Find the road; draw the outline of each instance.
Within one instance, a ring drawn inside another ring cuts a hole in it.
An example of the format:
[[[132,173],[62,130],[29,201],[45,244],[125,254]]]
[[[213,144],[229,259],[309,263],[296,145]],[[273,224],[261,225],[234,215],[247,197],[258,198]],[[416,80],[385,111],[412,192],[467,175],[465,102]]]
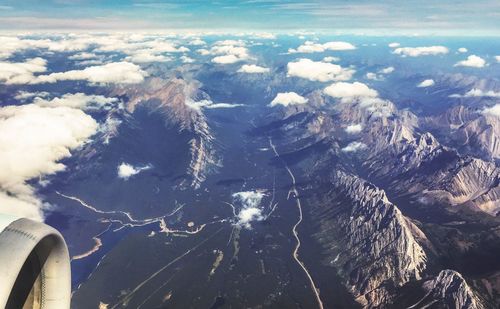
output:
[[[309,281],[314,294],[318,303],[318,308],[323,309],[323,304],[320,295],[319,290],[316,285],[312,277],[306,267],[304,263],[300,260],[299,255],[299,251],[301,244],[298,231],[297,230],[303,219],[302,207],[299,194],[296,185],[296,180],[294,175],[284,160],[283,161],[286,169],[291,178],[292,182],[292,186],[290,190],[289,195],[290,197],[290,191],[296,199],[296,204],[299,212],[299,216],[298,220],[292,228],[292,232],[296,240],[296,246],[293,252],[293,257],[302,269],[306,275]],[[277,150],[273,143],[271,138],[269,138],[269,142],[272,149],[275,155],[281,159],[280,155]]]

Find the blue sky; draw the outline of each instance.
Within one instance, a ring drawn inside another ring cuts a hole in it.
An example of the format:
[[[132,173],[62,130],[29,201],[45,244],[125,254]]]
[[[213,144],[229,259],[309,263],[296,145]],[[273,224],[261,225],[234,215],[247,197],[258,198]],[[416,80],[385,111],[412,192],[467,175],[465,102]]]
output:
[[[433,1],[425,0],[393,1],[366,1],[362,0],[338,1],[313,0],[309,1],[291,0],[220,0],[216,1],[204,0],[165,1],[153,0],[21,0],[0,0],[0,28],[6,30],[18,29],[97,30],[120,29],[165,29],[244,30],[286,31],[292,29],[303,29],[347,32],[351,31],[390,35],[397,34],[425,33],[430,34],[465,34],[500,35],[500,0],[461,1],[453,0]]]

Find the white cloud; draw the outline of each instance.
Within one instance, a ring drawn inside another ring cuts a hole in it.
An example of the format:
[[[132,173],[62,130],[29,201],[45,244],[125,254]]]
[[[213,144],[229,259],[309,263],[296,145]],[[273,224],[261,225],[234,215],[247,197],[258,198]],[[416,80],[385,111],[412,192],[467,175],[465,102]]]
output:
[[[495,56],[495,60],[499,63],[500,63],[500,56]]]
[[[122,179],[127,180],[131,177],[145,170],[151,169],[152,167],[151,165],[139,166],[134,166],[130,164],[123,162],[118,166],[117,171],[118,177]]]
[[[460,94],[454,94],[450,95],[450,97],[455,98],[461,98],[480,97],[499,98],[500,98],[500,92],[492,91],[494,90],[484,91],[478,88],[474,88],[462,95]]]
[[[211,54],[211,52],[207,49],[200,49],[196,50],[196,52],[203,56],[206,56]]]
[[[224,55],[222,56],[218,56],[213,58],[212,61],[213,63],[224,64],[233,64],[245,60],[234,55]]]
[[[118,98],[110,98],[99,95],[87,95],[83,93],[76,93],[74,94],[64,94],[62,97],[54,98],[50,100],[39,97],[35,97],[34,103],[40,106],[45,107],[59,107],[63,106],[85,110],[95,110],[103,108],[108,108],[118,103]]]
[[[81,146],[97,129],[97,123],[89,116],[79,110],[66,107],[46,108],[31,104],[18,106],[8,106],[0,108],[0,161],[0,208],[3,212],[39,220],[43,219],[43,209],[47,206],[37,197],[35,189],[27,181],[56,173],[65,169],[64,165],[58,161],[71,155],[71,151]]]
[[[468,52],[467,48],[461,47],[462,48],[458,48],[458,52],[463,53],[464,53]]]
[[[257,33],[253,35],[256,38],[260,39],[264,39],[269,40],[275,39],[278,37],[275,34],[271,33],[267,33],[263,32],[265,33]]]
[[[417,85],[417,87],[422,88],[433,86],[435,83],[436,82],[432,79],[427,79],[423,81]]]
[[[138,66],[129,62],[114,62],[97,66],[93,66],[80,70],[74,70],[63,72],[52,73],[47,75],[40,75],[30,82],[33,83],[54,83],[58,81],[71,80],[77,81],[78,80],[86,81],[97,84],[118,83],[129,84],[142,82],[147,73]]]
[[[301,45],[296,49],[289,48],[288,53],[312,53],[323,52],[328,50],[332,51],[351,50],[356,49],[356,47],[350,43],[341,41],[329,42],[323,44],[317,43],[311,41],[307,41],[302,45]]]
[[[7,84],[27,84],[31,82],[35,79],[34,73],[41,73],[46,71],[46,61],[41,58],[32,58],[34,59],[29,59],[24,62],[19,62],[15,63],[9,62],[0,62],[0,81],[4,82]]]
[[[82,80],[94,83],[135,83],[142,82],[147,73],[141,70],[139,66],[128,62],[115,62],[102,65],[88,67],[81,70],[74,70],[63,72],[52,73],[45,75],[35,75],[35,73],[41,73],[46,71],[46,61],[41,58],[35,58],[18,63],[4,62],[0,62],[0,80],[8,84],[30,84],[53,83],[66,80]]]
[[[68,59],[73,60],[85,60],[98,58],[98,57],[95,53],[83,52],[68,57]]]
[[[345,129],[345,132],[349,134],[356,134],[361,132],[363,128],[362,124],[350,124],[352,125],[348,125]]]
[[[243,106],[243,104],[218,103],[214,103],[212,100],[204,99],[206,100],[195,101],[191,99],[189,99],[185,101],[185,103],[188,107],[196,111],[200,111],[203,109],[216,109],[233,108]]]
[[[192,40],[188,43],[188,45],[192,45],[197,46],[206,45],[206,42],[200,39],[200,38],[196,38]]]
[[[237,220],[236,225],[244,227],[250,230],[251,226],[251,222],[256,221],[261,221],[266,218],[262,215],[261,202],[265,195],[263,192],[253,191],[235,192],[232,196],[236,203],[238,201],[239,210],[237,214]]]
[[[174,59],[171,57],[159,54],[155,54],[145,51],[142,51],[134,53],[124,59],[128,61],[139,64],[157,62],[166,62],[171,61]]]
[[[184,63],[194,63],[195,61],[196,60],[192,58],[185,55],[184,55],[180,57],[180,60]]]
[[[324,93],[332,97],[341,99],[341,101],[347,103],[352,102],[360,98],[374,98],[378,96],[378,92],[368,87],[366,84],[358,82],[351,83],[343,82],[338,82],[329,86],[324,89]]]
[[[406,56],[414,57],[432,55],[446,54],[449,52],[448,48],[447,48],[443,46],[428,46],[426,47],[401,47],[397,48],[392,52],[395,54]]]
[[[197,51],[203,55],[216,55],[212,60],[213,63],[224,64],[231,64],[251,59],[248,50],[245,46],[245,42],[240,40],[224,40],[215,42],[210,50],[203,49]]]
[[[215,103],[205,106],[204,107],[204,108],[211,109],[223,109],[239,107],[244,106],[243,104],[239,104],[223,103]]]
[[[355,71],[351,69],[344,68],[339,65],[325,62],[316,62],[309,59],[302,58],[295,62],[288,63],[287,67],[288,71],[287,76],[291,77],[292,76],[298,77],[306,79],[313,81],[325,82],[330,81],[337,81],[348,80],[351,78]]]
[[[473,67],[477,68],[481,68],[485,66],[486,65],[486,61],[482,58],[478,56],[474,55],[469,55],[466,60],[460,61],[455,64],[455,66]]]
[[[278,93],[274,99],[273,99],[269,105],[270,106],[272,107],[278,105],[288,106],[291,105],[304,104],[308,102],[308,99],[303,97],[298,94],[294,92],[288,92],[284,93]]]
[[[246,44],[247,43],[243,40],[238,40],[226,39],[228,40],[223,40],[217,41],[212,44],[215,46],[245,46]]]
[[[393,72],[394,72],[395,68],[391,66],[389,67],[384,68],[379,71],[380,74],[389,74]]]
[[[29,99],[33,99],[34,97],[45,98],[43,97],[47,97],[51,94],[47,92],[33,92],[23,91],[19,91],[17,95],[14,97],[16,100],[25,101]]]
[[[351,104],[352,103],[358,103],[360,107],[370,112],[373,116],[380,117],[388,117],[393,113],[394,107],[393,103],[387,100],[382,99],[378,97],[378,93],[376,90],[369,88],[366,84],[358,82],[351,83],[343,82],[337,82],[325,88],[323,92],[327,95],[340,100],[341,103]]]
[[[367,145],[363,143],[357,141],[349,143],[345,148],[344,146],[341,150],[344,152],[355,152],[366,149],[367,147]]]
[[[341,60],[339,57],[329,56],[325,57],[324,57],[322,61],[325,62],[337,62]]]
[[[372,72],[367,72],[369,73],[366,73],[365,77],[368,79],[373,80],[381,80],[381,79],[377,74]]]
[[[400,45],[400,43],[394,42],[393,43],[389,43],[388,46],[388,47],[393,48],[399,47]]]
[[[496,105],[483,109],[481,113],[486,115],[490,115],[498,117],[500,117],[500,104],[496,104]],[[500,93],[497,93],[499,98],[500,98]]]
[[[270,69],[265,67],[258,66],[253,64],[252,65],[248,65],[244,64],[238,71],[238,72],[243,73],[266,73],[270,72]]]

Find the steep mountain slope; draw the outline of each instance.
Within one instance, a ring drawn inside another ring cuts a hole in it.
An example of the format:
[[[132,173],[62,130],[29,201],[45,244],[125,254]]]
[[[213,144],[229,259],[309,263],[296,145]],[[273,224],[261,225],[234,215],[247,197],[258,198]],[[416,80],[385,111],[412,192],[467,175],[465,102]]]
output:
[[[331,184],[324,184],[327,188],[324,193],[318,195],[318,206],[314,206],[313,216],[319,223],[319,230],[316,235],[317,240],[323,245],[325,253],[328,257],[328,262],[337,268],[346,285],[358,302],[367,308],[373,308],[391,303],[393,288],[403,285],[411,280],[419,280],[426,266],[427,257],[420,242],[425,243],[427,239],[420,229],[401,213],[399,209],[387,199],[384,191],[365,181],[353,175],[340,171],[332,173]]]
[[[461,309],[481,309],[486,308],[477,294],[467,283],[460,273],[452,270],[442,270],[437,277],[424,283],[424,289],[427,290],[427,294],[419,302],[408,308],[438,308]]]
[[[206,178],[206,175],[215,169],[218,164],[214,143],[214,138],[202,109],[196,106],[196,102],[205,100],[209,100],[208,95],[199,89],[201,84],[194,80],[187,81],[180,78],[172,78],[168,80],[157,78],[149,78],[144,83],[137,85],[116,87],[113,91],[111,95],[126,97],[126,108],[129,112],[133,112],[138,106],[145,106],[153,112],[159,112],[164,116],[167,125],[174,126],[178,128],[180,132],[185,131],[193,133],[194,135],[190,142],[191,161],[188,168],[188,172],[192,178],[190,185],[197,189]]]

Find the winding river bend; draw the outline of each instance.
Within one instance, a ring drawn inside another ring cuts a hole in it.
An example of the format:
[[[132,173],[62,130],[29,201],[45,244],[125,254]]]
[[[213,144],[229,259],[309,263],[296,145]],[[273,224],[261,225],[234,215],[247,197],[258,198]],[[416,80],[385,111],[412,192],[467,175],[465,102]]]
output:
[[[319,289],[317,288],[315,283],[311,275],[303,262],[299,259],[299,251],[301,243],[297,229],[303,220],[303,216],[302,207],[299,194],[296,185],[296,180],[294,175],[284,160],[283,160],[285,168],[290,176],[292,181],[292,186],[289,193],[293,194],[296,200],[296,204],[299,212],[299,216],[298,220],[293,227],[292,232],[296,240],[296,244],[295,248],[293,252],[293,258],[302,269],[307,277],[309,281],[314,294],[318,303],[318,308],[323,309],[323,303],[320,297]],[[273,143],[271,138],[269,138],[269,142],[270,146],[277,157],[282,158]]]

